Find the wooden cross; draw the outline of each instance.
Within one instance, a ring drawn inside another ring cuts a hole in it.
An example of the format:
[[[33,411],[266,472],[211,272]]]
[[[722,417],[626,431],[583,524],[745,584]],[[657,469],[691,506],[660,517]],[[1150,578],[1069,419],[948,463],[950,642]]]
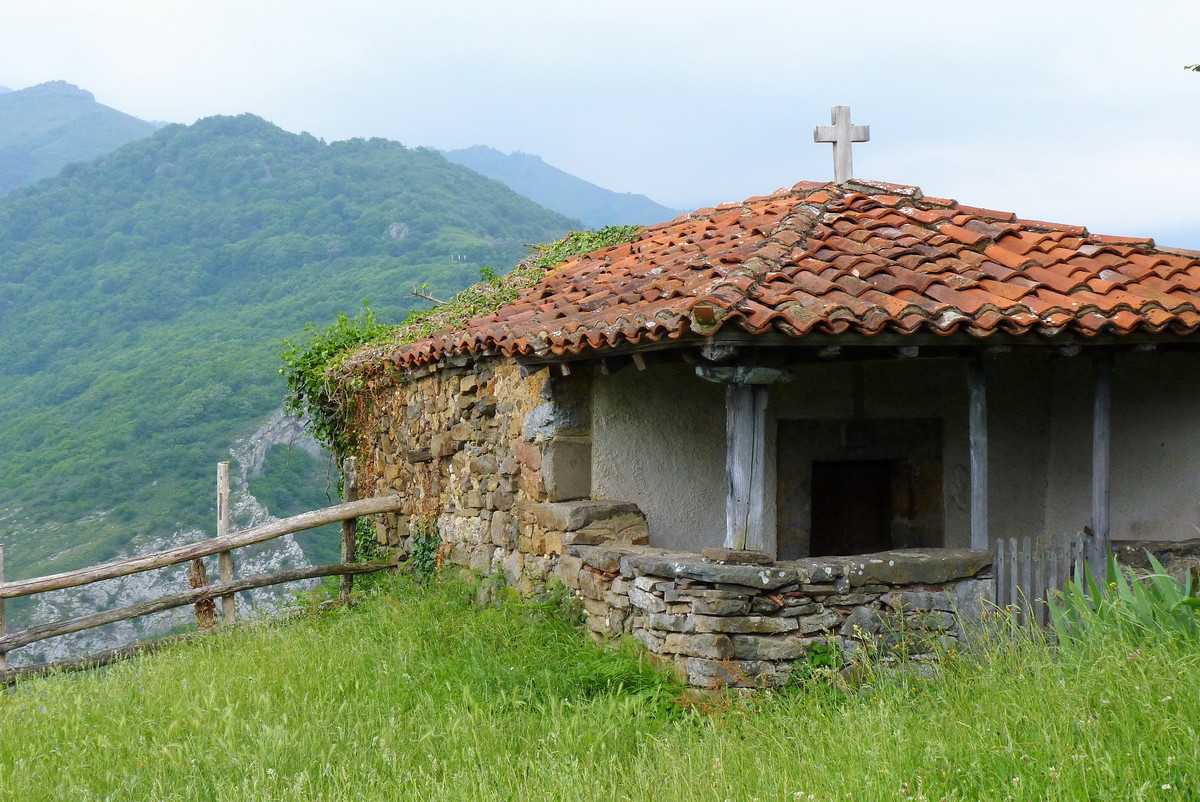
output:
[[[850,125],[850,106],[832,106],[831,111],[831,126],[814,126],[814,142],[820,143],[827,142],[832,143],[834,159],[834,179],[836,183],[845,183],[852,178],[852,165],[851,142],[864,142],[869,140],[869,126]]]

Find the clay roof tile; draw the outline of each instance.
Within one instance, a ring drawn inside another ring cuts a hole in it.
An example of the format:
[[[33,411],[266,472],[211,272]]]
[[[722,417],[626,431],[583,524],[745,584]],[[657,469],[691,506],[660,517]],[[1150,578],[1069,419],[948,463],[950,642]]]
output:
[[[846,186],[803,182],[770,195],[699,211],[644,229],[637,240],[569,259],[493,314],[475,318],[456,329],[384,353],[392,364],[410,367],[442,359],[451,353],[576,354],[620,344],[701,335],[729,325],[757,334],[772,330],[799,338],[811,332],[965,332],[982,337],[995,332],[1052,334],[1069,328],[1086,335],[1139,331],[1190,334],[1200,329],[1200,253],[1158,249],[1150,239],[1089,235],[1085,228],[1019,218],[1015,214],[924,196],[916,188],[856,181]]]

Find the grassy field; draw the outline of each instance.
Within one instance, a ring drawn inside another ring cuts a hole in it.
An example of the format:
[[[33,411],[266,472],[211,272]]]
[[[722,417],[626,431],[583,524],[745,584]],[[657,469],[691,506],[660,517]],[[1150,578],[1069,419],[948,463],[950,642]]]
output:
[[[689,691],[627,650],[594,648],[552,609],[512,603],[479,609],[470,588],[448,581],[428,590],[398,576],[380,581],[356,608],[226,633],[100,671],[21,684],[0,697],[0,798],[19,800],[237,799],[758,800],[1121,799],[1200,798],[1200,685],[1200,647],[1179,637],[1134,643],[1110,633],[1058,654],[1029,638],[985,643],[976,655],[948,658],[933,678],[892,677],[868,667],[859,688],[839,690],[821,677],[798,689],[752,697]]]

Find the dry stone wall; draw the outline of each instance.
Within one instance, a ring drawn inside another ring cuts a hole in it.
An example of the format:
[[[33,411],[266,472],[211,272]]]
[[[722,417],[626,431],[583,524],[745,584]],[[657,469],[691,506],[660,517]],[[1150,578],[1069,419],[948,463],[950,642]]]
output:
[[[865,649],[879,649],[885,659],[921,660],[944,650],[964,647],[970,635],[962,622],[976,621],[995,595],[988,553],[968,550],[907,550],[869,555],[778,562],[754,553],[707,550],[705,556],[635,546],[572,546],[560,564],[562,580],[582,597],[589,629],[596,641],[629,635],[692,684],[770,687],[786,683],[798,663],[850,669]]]
[[[587,614],[587,627],[597,641],[632,636],[657,658],[696,685],[772,686],[785,682],[798,662],[812,662],[814,654],[848,667],[866,642],[916,657],[965,640],[956,611],[976,616],[994,593],[988,553],[950,550],[889,552],[881,555],[772,563],[766,555],[710,549],[703,554],[671,552],[651,547],[645,517],[635,504],[590,498],[591,394],[587,375],[551,379],[547,369],[523,377],[517,364],[497,359],[458,360],[408,373],[368,377],[356,403],[363,492],[375,495],[394,493],[404,497],[402,511],[377,519],[378,540],[406,554],[416,537],[436,522],[442,561],[488,575],[502,573],[508,585],[532,596],[557,579],[576,591]]]

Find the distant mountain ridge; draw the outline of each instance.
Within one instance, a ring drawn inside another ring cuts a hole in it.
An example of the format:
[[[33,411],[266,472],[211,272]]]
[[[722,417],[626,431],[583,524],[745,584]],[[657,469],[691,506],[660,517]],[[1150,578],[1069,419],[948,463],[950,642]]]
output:
[[[367,297],[382,321],[399,322],[417,301],[409,292],[427,282],[431,294],[444,297],[477,281],[484,265],[502,272],[529,252],[525,244],[556,240],[578,224],[428,150],[376,138],[324,143],[307,134],[291,134],[253,115],[208,118],[189,126],[176,125],[0,198],[0,454],[0,535],[12,577],[36,570],[60,570],[110,559],[135,533],[147,536],[202,528],[211,522],[213,464],[229,457],[231,443],[260,427],[279,406],[287,389],[278,373],[283,338],[302,340],[304,323],[330,324],[340,310],[353,313]],[[86,530],[66,525],[27,535],[47,522],[67,524],[90,516]]]
[[[158,126],[96,102],[92,93],[64,81],[53,81],[20,90],[0,89],[0,197],[15,188],[55,174],[66,164],[88,160],[112,151],[130,141],[150,136]]]
[[[662,205],[641,194],[613,192],[569,174],[544,162],[540,156],[517,152],[507,155],[491,147],[479,145],[468,148],[441,152],[447,159],[505,184],[514,191],[549,209],[580,220],[590,227],[599,228],[608,225],[651,224],[672,219],[681,212]]]

